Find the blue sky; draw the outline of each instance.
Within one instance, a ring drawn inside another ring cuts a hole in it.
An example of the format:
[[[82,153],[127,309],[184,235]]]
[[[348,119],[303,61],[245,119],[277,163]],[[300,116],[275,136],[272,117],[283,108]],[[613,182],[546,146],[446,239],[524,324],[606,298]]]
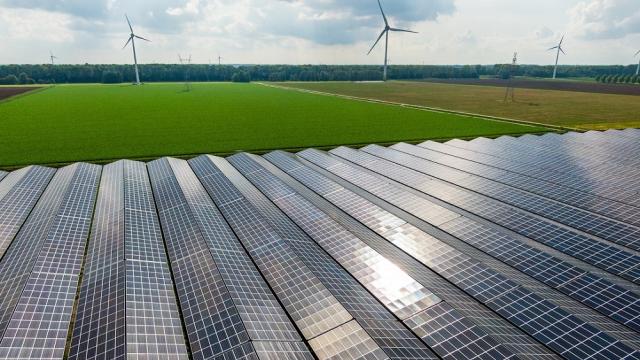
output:
[[[0,63],[41,63],[47,61],[49,50],[53,51],[62,63],[127,63],[131,61],[130,50],[121,50],[129,33],[123,14],[129,14],[137,33],[154,41],[138,45],[140,62],[178,62],[178,53],[191,56],[196,63],[215,62],[219,54],[225,63],[266,63],[379,64],[383,55],[382,46],[367,57],[367,52],[382,29],[383,23],[374,0],[17,0],[0,0]],[[549,64],[554,54],[546,51],[566,32],[565,50],[567,54],[560,62],[567,64],[628,64],[634,62],[633,55],[640,47],[640,0],[383,0],[383,5],[393,25],[418,30],[419,34],[392,34],[390,41],[391,64],[489,64],[509,61],[514,51],[518,51],[521,63]]]

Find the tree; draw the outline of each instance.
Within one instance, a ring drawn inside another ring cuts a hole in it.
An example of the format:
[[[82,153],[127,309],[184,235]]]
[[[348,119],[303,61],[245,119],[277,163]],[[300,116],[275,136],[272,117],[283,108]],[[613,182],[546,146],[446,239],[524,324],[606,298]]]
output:
[[[123,78],[122,73],[115,71],[104,71],[102,74],[102,83],[109,84],[114,84],[121,83],[123,82]]]
[[[0,78],[0,85],[14,85],[18,84],[19,80],[16,76],[11,74],[4,77]]]
[[[242,83],[246,83],[251,82],[251,77],[249,73],[243,70],[237,71],[239,72],[234,73],[231,79],[232,82]]]

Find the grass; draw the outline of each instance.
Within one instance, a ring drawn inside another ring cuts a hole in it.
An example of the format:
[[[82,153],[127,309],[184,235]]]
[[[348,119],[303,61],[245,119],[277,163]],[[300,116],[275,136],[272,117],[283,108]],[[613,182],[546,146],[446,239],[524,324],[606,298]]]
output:
[[[505,89],[491,86],[461,85],[415,82],[390,82],[371,84],[347,83],[292,83],[282,84],[285,86],[344,95],[433,107],[498,117],[502,117],[551,125],[589,130],[597,130],[613,128],[640,127],[640,97],[634,96],[573,92],[527,89],[515,89],[516,103],[503,103]]]
[[[206,153],[229,153],[242,150],[251,151],[329,146],[343,144],[385,143],[389,142],[541,132],[543,128],[365,102],[278,89],[256,84],[208,84],[193,84],[193,91],[184,93],[182,84],[150,84],[139,87],[127,85],[86,85],[56,86],[0,104],[0,167],[13,167],[28,164],[48,164],[81,161],[98,161],[123,158],[148,158]]]

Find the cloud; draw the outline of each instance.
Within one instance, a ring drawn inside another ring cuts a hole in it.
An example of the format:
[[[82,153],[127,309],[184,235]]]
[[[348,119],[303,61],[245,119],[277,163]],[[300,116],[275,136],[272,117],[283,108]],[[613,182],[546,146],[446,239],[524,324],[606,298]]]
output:
[[[638,5],[638,0],[592,0],[579,3],[568,12],[571,18],[569,29],[583,39],[619,39],[631,34],[640,34],[640,8]]]
[[[261,8],[257,7],[255,13],[257,19],[256,24],[260,31],[266,32],[279,36],[286,36],[300,38],[324,45],[347,44],[369,39],[374,40],[376,35],[375,31],[383,29],[383,21],[376,2],[371,0],[349,0],[345,1],[331,0],[281,0],[272,2],[268,5]],[[453,0],[396,0],[383,2],[383,6],[392,26],[409,27],[418,22],[437,19],[441,15],[453,13],[455,9]]]
[[[0,0],[0,6],[11,8],[31,9],[38,10],[44,10],[53,12],[64,13],[81,17],[94,18],[98,18],[103,17],[108,14],[108,6],[110,2],[106,0]]]

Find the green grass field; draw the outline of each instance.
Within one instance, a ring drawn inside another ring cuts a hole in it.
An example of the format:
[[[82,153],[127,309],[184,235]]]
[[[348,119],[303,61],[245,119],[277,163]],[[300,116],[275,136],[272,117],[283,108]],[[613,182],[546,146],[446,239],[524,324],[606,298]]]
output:
[[[0,103],[0,167],[9,167],[30,164],[48,164],[78,161],[98,161],[122,158],[147,158],[207,153],[228,153],[240,150],[255,151],[285,148],[318,147],[345,144],[358,144],[522,133],[545,131],[543,128],[357,101],[273,88],[257,84],[194,84],[192,92],[183,92],[183,84],[151,84],[143,86],[74,85],[53,87]]]
[[[528,89],[515,89],[516,103],[503,103],[505,89],[499,87],[443,84],[419,82],[393,82],[386,83],[291,83],[281,84],[285,86],[351,96],[446,109],[498,117],[502,117],[551,125],[589,130],[599,130],[613,128],[640,127],[640,97],[634,96]]]

